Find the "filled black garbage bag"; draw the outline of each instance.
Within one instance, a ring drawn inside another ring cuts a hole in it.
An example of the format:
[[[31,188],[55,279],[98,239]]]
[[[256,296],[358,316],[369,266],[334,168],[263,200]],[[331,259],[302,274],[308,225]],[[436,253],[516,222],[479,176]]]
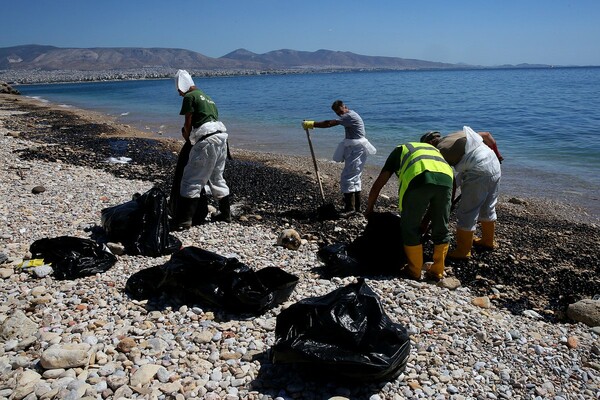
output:
[[[269,296],[265,299],[263,308],[270,308],[275,305],[285,302],[290,296],[298,282],[299,278],[294,275],[289,273],[278,267],[267,267],[256,271],[255,273],[258,279],[270,292]]]
[[[319,259],[323,262],[328,273],[333,276],[353,276],[383,274],[395,274],[399,273],[406,260],[401,233],[401,219],[399,215],[389,212],[371,214],[364,231],[352,243],[336,243],[320,248],[317,254]]]
[[[166,197],[161,189],[154,187],[142,195],[136,196],[131,201],[115,206],[103,209],[101,213],[102,226],[109,240],[122,243],[127,253],[133,255],[141,255],[155,257],[172,253],[181,247],[181,241],[169,233],[169,223]]]
[[[348,244],[344,243],[333,243],[333,244],[325,246],[319,249],[317,255],[319,260],[321,260],[327,267],[328,273],[333,276],[356,276],[364,273],[364,269],[360,262],[354,257],[349,254],[348,248]]]
[[[401,231],[401,217],[397,214],[390,212],[374,213],[369,216],[368,222],[363,233],[354,240],[349,246],[348,251],[352,254],[364,264],[369,263],[371,269],[383,271],[394,269],[399,269],[406,259],[403,247],[403,241]]]
[[[127,280],[125,290],[129,295],[132,298],[136,300],[144,300],[160,296],[162,292],[161,286],[165,275],[161,266],[155,266],[141,270],[131,275]]]
[[[317,377],[321,376],[334,377],[341,380],[364,381],[379,381],[390,380],[398,376],[406,366],[410,350],[410,342],[406,329],[401,325],[392,322],[384,311],[378,297],[363,280],[359,279],[357,283],[350,284],[323,296],[304,299],[283,310],[277,317],[275,333],[276,340],[271,352],[271,359],[274,364],[292,364],[299,368],[301,372]]]
[[[289,298],[299,279],[277,267],[269,267],[256,271],[234,258],[228,258],[206,250],[191,246],[175,252],[169,261],[162,265],[137,272],[128,279],[125,290],[134,299],[146,299],[164,294],[172,295],[186,302],[205,302],[214,306],[237,312],[260,313],[281,303]]]
[[[58,279],[73,279],[104,272],[111,268],[117,261],[116,256],[112,254],[105,245],[99,244],[89,239],[67,236],[60,236],[62,237],[40,239],[33,242],[29,248],[33,258],[43,258],[45,263],[50,263],[53,269],[53,276]]]

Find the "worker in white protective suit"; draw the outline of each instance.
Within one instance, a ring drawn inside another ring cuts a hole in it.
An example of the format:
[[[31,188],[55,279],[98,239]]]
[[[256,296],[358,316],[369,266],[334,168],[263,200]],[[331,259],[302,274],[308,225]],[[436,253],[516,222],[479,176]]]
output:
[[[448,254],[448,258],[461,259],[467,259],[471,257],[471,250],[473,245],[480,246],[487,249],[494,249],[496,245],[495,240],[496,206],[498,197],[501,174],[500,164],[503,159],[498,150],[495,140],[489,132],[477,132],[465,125],[462,130],[443,137],[437,132],[429,132],[422,136],[420,141],[435,146],[441,153],[444,158],[455,170],[457,174],[455,181],[461,190],[461,197],[456,214],[457,215],[456,248]],[[474,238],[477,221],[481,224],[482,238]]]
[[[366,132],[363,120],[358,113],[350,109],[340,100],[336,100],[331,107],[339,118],[335,120],[327,120],[318,122],[307,120],[303,121],[302,125],[303,129],[326,128],[341,125],[345,127],[345,136],[344,140],[340,142],[333,156],[333,161],[345,163],[340,178],[340,188],[343,194],[344,200],[344,211],[347,212],[355,211],[360,212],[361,206],[361,194],[362,186],[361,177],[368,155],[376,153],[376,149],[366,138]]]
[[[182,169],[179,187],[179,197],[175,207],[174,228],[178,230],[187,229],[194,225],[204,222],[208,209],[205,186],[208,186],[213,197],[218,201],[220,213],[213,220],[231,222],[230,199],[230,191],[223,176],[227,154],[227,144],[228,134],[225,126],[218,118],[218,110],[214,101],[202,91],[196,87],[189,73],[184,70],[178,70],[175,79],[178,92],[183,99],[180,115],[185,115],[185,121],[182,130],[182,135],[186,142],[182,150],[178,164]],[[174,186],[179,179],[176,175]],[[178,188],[174,187],[172,193]],[[188,150],[189,155],[186,160]]]

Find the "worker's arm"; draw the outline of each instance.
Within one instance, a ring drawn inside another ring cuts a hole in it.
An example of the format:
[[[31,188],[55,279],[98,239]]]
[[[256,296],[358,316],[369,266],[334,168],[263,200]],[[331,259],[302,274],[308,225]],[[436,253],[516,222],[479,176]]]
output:
[[[192,117],[193,113],[190,112],[185,114],[185,120],[184,125],[182,128],[182,135],[185,141],[189,141],[189,137],[192,129]]]
[[[497,157],[500,162],[502,162],[503,158],[499,151],[497,147],[497,144],[495,140],[490,132],[478,132],[478,134],[482,137],[485,144],[493,150]]]
[[[373,184],[368,196],[368,202],[367,207],[365,213],[366,218],[373,212],[374,206],[381,191],[392,175],[394,173],[391,171],[382,170],[377,178]]]
[[[324,120],[326,121],[316,122],[314,123],[314,127],[319,128],[327,128],[339,125],[339,121],[335,120]]]
[[[303,129],[308,130],[308,129],[319,128],[327,128],[339,125],[341,123],[337,120],[332,120],[318,121],[304,120],[302,124]]]

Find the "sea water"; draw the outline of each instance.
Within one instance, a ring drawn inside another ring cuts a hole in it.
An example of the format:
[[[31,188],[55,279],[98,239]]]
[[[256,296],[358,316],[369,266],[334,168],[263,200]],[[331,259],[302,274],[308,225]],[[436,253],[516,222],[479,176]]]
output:
[[[600,137],[600,68],[549,68],[544,69],[506,69],[427,71],[399,71],[237,76],[229,77],[195,77],[195,83],[217,102],[221,120],[227,125],[232,147],[267,152],[310,156],[306,135],[301,126],[302,119],[323,120],[337,118],[330,107],[333,100],[340,99],[363,117],[369,139],[379,151],[367,161],[380,167],[393,148],[406,141],[417,141],[424,132],[435,129],[447,135],[467,125],[478,131],[492,132],[505,159],[503,163],[502,193],[511,196],[541,197],[573,203],[599,217],[600,160],[597,144]],[[17,87],[24,95],[38,97],[60,104],[99,111],[116,117],[119,121],[162,136],[179,137],[183,119],[179,114],[181,102],[172,79],[156,80],[35,85],[22,85]],[[317,157],[329,160],[337,144],[343,137],[343,127],[316,129],[310,133]]]

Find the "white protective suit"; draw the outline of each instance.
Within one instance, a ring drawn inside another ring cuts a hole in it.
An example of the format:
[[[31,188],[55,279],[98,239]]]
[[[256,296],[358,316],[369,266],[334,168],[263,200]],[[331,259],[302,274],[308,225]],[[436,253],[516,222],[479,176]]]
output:
[[[456,182],[460,187],[462,196],[457,211],[457,229],[471,231],[475,230],[477,221],[496,221],[496,215],[495,206],[497,202],[499,185],[501,174],[500,164],[495,153],[483,142],[483,138],[469,127],[464,125],[463,130],[466,135],[465,153],[460,162],[454,167],[457,173]]]
[[[211,192],[216,201],[231,194],[223,176],[227,154],[227,140],[228,136],[225,125],[219,121],[209,121],[190,132],[189,140],[192,145],[187,163],[183,171],[180,189],[180,195],[187,198],[200,198],[203,188],[207,187],[206,193]],[[195,83],[189,73],[184,70],[178,70],[175,77],[177,89],[186,94]]]
[[[340,186],[342,193],[348,193],[359,192],[362,190],[361,185],[361,175],[368,155],[372,154],[376,154],[376,149],[365,137],[358,139],[343,139],[338,145],[333,156],[333,160],[337,162],[345,162],[341,175],[340,182]]]
[[[229,195],[230,191],[223,176],[227,155],[227,140],[228,136],[225,125],[219,121],[212,121],[206,123],[195,129],[190,133],[190,141],[193,146],[190,152],[189,159],[184,169],[181,184],[181,188],[180,192],[181,196],[191,198],[199,198],[203,188],[207,185],[210,192],[217,201]]]

